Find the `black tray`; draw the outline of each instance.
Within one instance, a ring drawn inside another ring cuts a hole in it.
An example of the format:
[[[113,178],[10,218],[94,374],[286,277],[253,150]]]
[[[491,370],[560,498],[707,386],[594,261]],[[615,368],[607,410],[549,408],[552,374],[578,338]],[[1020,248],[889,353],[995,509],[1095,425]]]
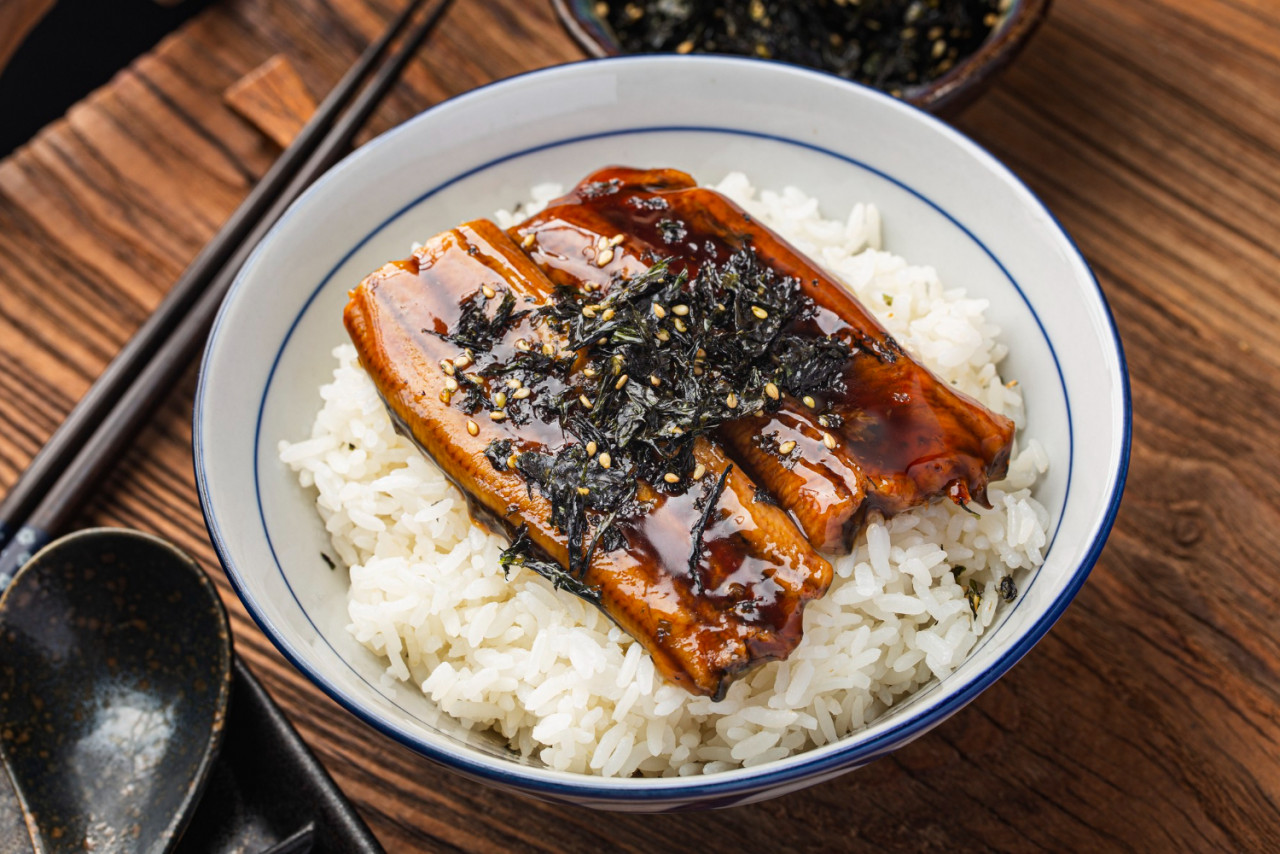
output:
[[[228,726],[219,755],[198,808],[177,849],[178,854],[259,854],[269,851],[279,854],[310,851],[319,854],[381,854],[382,848],[347,799],[241,659],[236,656]]]

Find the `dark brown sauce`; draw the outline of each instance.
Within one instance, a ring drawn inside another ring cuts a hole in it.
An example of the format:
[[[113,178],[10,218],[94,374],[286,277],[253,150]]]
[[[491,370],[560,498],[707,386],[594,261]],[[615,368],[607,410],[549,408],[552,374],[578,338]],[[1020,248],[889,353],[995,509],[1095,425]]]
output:
[[[691,177],[675,170],[637,170],[611,166],[588,177],[582,184],[512,231],[517,240],[534,239],[529,254],[557,280],[598,279],[603,271],[614,277],[630,277],[660,257],[670,258],[673,267],[695,275],[703,264],[723,264],[733,253],[747,246],[780,275],[797,279],[816,310],[795,331],[840,339],[856,349],[845,374],[846,393],[816,397],[814,413],[836,416],[840,426],[828,428],[853,455],[866,480],[868,506],[890,515],[945,494],[986,505],[986,484],[1005,475],[1014,424],[947,386],[907,356],[849,292],[779,238],[717,192],[696,187]],[[608,265],[590,260],[597,235],[622,234]],[[587,186],[610,187],[608,192],[583,193]]]
[[[348,329],[397,424],[467,494],[472,518],[510,534],[527,524],[538,547],[565,567],[565,538],[548,524],[546,504],[514,471],[496,469],[483,452],[492,442],[510,441],[512,451],[562,455],[583,445],[541,401],[577,395],[582,389],[584,359],[564,348],[564,341],[544,317],[534,312],[517,316],[501,328],[489,328],[509,292],[519,307],[543,305],[551,296],[552,285],[505,234],[489,223],[478,221],[430,240],[416,258],[388,266],[357,288],[347,311]],[[693,454],[708,469],[704,479],[672,485],[639,484],[637,496],[641,510],[619,521],[623,547],[596,552],[580,582],[599,593],[595,601],[649,649],[663,674],[697,692],[721,696],[731,675],[763,660],[785,657],[801,638],[803,604],[826,590],[831,568],[808,547],[778,508],[752,502],[756,486],[702,439]],[[560,369],[536,377],[508,370],[529,349],[545,345],[562,358]],[[447,404],[440,400],[449,380],[439,363],[465,352],[468,363],[450,376],[456,381],[466,375],[477,393],[464,404],[460,388]],[[533,392],[519,404],[506,399],[503,420],[491,421],[495,398],[514,376]],[[465,349],[456,338],[467,325],[483,345]],[[694,537],[692,522],[705,515],[708,523]],[[728,488],[712,490],[723,473]]]

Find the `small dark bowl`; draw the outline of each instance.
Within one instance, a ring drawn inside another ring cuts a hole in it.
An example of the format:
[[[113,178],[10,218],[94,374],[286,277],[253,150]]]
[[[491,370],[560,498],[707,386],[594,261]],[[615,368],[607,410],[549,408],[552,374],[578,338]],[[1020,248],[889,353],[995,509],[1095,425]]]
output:
[[[979,49],[961,61],[945,75],[927,84],[908,89],[900,96],[911,104],[935,115],[954,116],[986,89],[998,74],[1016,58],[1049,11],[1051,0],[1012,0],[1000,23]],[[620,55],[625,53],[611,28],[595,11],[596,0],[551,0],[556,12],[567,30],[586,52],[596,58]]]

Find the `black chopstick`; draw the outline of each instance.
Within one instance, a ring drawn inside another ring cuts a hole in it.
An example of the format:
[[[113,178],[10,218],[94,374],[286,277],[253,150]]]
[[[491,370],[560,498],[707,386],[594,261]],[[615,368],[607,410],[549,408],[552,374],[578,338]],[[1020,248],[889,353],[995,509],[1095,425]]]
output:
[[[55,471],[51,483],[27,514],[13,523],[14,534],[0,553],[0,590],[33,553],[64,527],[102,476],[111,469],[164,396],[199,353],[223,299],[240,268],[280,216],[301,192],[343,155],[358,132],[453,1],[438,0],[434,8],[406,34],[404,41],[327,133],[282,192],[276,196],[226,262],[218,268],[189,311],[179,319],[169,336],[157,347],[130,383],[124,384],[118,399],[78,447],[72,447],[67,461]]]
[[[220,270],[306,160],[316,150],[339,115],[425,0],[410,0],[377,41],[371,43],[320,104],[313,115],[219,231],[190,264],[154,311],[114,358],[33,459],[0,503],[0,550],[34,508],[110,409]]]

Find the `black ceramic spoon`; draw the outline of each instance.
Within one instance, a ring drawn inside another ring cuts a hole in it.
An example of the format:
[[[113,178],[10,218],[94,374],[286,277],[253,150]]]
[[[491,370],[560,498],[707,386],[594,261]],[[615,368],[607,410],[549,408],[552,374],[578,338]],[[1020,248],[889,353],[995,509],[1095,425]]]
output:
[[[37,553],[16,575],[0,601],[0,742],[38,852],[130,851],[162,852],[176,842],[193,814],[222,739],[231,687],[231,637],[225,611],[210,581],[191,558],[156,536],[122,529],[91,529],[65,536]]]

